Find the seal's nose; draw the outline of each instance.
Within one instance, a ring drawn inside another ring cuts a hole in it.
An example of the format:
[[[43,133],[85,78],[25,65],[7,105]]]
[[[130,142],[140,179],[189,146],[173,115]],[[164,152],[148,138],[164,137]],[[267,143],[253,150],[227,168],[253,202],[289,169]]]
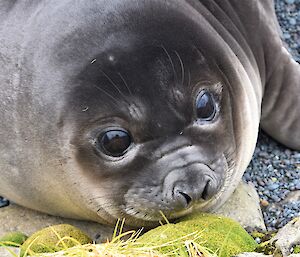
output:
[[[211,198],[216,192],[216,188],[213,187],[210,179],[208,179],[205,183],[192,186],[191,184],[190,187],[191,188],[187,188],[186,184],[178,184],[174,187],[173,192],[173,199],[176,204],[185,207],[183,208],[187,208],[195,201],[207,200]]]

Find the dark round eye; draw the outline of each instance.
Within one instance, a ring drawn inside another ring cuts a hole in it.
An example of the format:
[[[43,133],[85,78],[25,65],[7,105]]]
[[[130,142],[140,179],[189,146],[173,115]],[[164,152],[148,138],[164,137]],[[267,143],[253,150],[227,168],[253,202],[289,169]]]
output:
[[[98,138],[101,147],[104,153],[107,155],[115,157],[119,157],[125,154],[127,149],[128,149],[132,142],[132,140],[128,132],[124,130],[118,129],[120,130],[111,130],[104,133],[100,135],[99,140]]]
[[[197,117],[202,120],[209,121],[213,119],[216,113],[216,105],[215,101],[213,97],[210,93],[206,91],[202,91],[197,98],[196,103]]]

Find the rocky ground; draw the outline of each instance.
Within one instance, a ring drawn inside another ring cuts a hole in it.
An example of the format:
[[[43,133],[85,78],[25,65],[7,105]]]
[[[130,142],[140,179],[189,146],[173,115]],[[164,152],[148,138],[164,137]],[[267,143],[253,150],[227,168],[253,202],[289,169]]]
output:
[[[296,61],[300,62],[300,0],[275,0],[275,6],[277,15],[283,34],[282,36],[284,41],[287,43],[287,47],[290,51],[294,57]]]
[[[296,151],[293,151],[279,144],[261,132],[253,158],[244,176],[244,180],[252,182],[255,186],[261,199],[261,203],[265,221],[268,230],[275,230],[282,227],[288,222],[295,217],[300,216],[300,153]]]
[[[300,216],[300,152],[290,150],[274,141],[263,133],[260,133],[254,156],[244,176],[245,181],[252,181],[256,188],[262,201],[261,202],[263,209],[264,218],[268,229],[273,230],[280,228],[296,216]],[[296,61],[300,62],[300,0],[275,0],[278,19],[283,32],[282,36],[284,41],[287,43],[287,47],[294,57]],[[300,109],[299,111],[299,119],[300,117]]]

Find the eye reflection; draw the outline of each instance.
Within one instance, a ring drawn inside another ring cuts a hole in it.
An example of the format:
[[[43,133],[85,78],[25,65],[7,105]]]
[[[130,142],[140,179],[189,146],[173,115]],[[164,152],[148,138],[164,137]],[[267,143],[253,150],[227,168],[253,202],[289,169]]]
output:
[[[132,142],[132,140],[129,134],[126,130],[120,129],[116,130],[111,130],[101,134],[98,139],[98,144],[100,144],[100,149],[107,155],[115,157],[119,157],[125,154],[127,149],[129,148]]]
[[[216,112],[216,104],[214,99],[211,93],[207,91],[202,91],[198,96],[196,102],[196,109],[197,117],[201,120],[207,121],[211,121],[215,116]]]

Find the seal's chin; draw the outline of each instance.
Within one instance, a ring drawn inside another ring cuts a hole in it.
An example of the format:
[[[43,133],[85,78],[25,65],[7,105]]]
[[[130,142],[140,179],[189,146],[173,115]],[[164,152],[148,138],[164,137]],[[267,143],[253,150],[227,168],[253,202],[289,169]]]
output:
[[[167,213],[160,210],[155,211],[157,212],[151,211],[144,210],[146,211],[144,212],[136,211],[132,208],[124,210],[125,213],[126,211],[126,215],[130,216],[130,219],[132,219],[136,221],[139,220],[147,222],[152,222],[156,223],[162,220],[173,220],[184,216],[190,214],[194,211],[194,207],[196,207],[192,205],[187,208],[179,211],[174,210],[173,212],[169,212]]]
[[[122,211],[123,215],[121,216],[125,217],[127,225],[129,223],[139,224],[146,225],[155,223],[159,223],[158,222],[166,219],[170,221],[176,219],[177,219],[192,213],[196,211],[201,211],[207,204],[211,203],[212,200],[216,200],[222,195],[220,194],[215,198],[211,199],[207,201],[204,200],[200,200],[199,202],[192,204],[185,208],[180,210],[172,210],[174,211],[166,210],[164,211],[159,209],[153,210],[155,209],[146,209],[142,211],[139,208],[138,210],[131,206],[129,206],[125,207]]]

